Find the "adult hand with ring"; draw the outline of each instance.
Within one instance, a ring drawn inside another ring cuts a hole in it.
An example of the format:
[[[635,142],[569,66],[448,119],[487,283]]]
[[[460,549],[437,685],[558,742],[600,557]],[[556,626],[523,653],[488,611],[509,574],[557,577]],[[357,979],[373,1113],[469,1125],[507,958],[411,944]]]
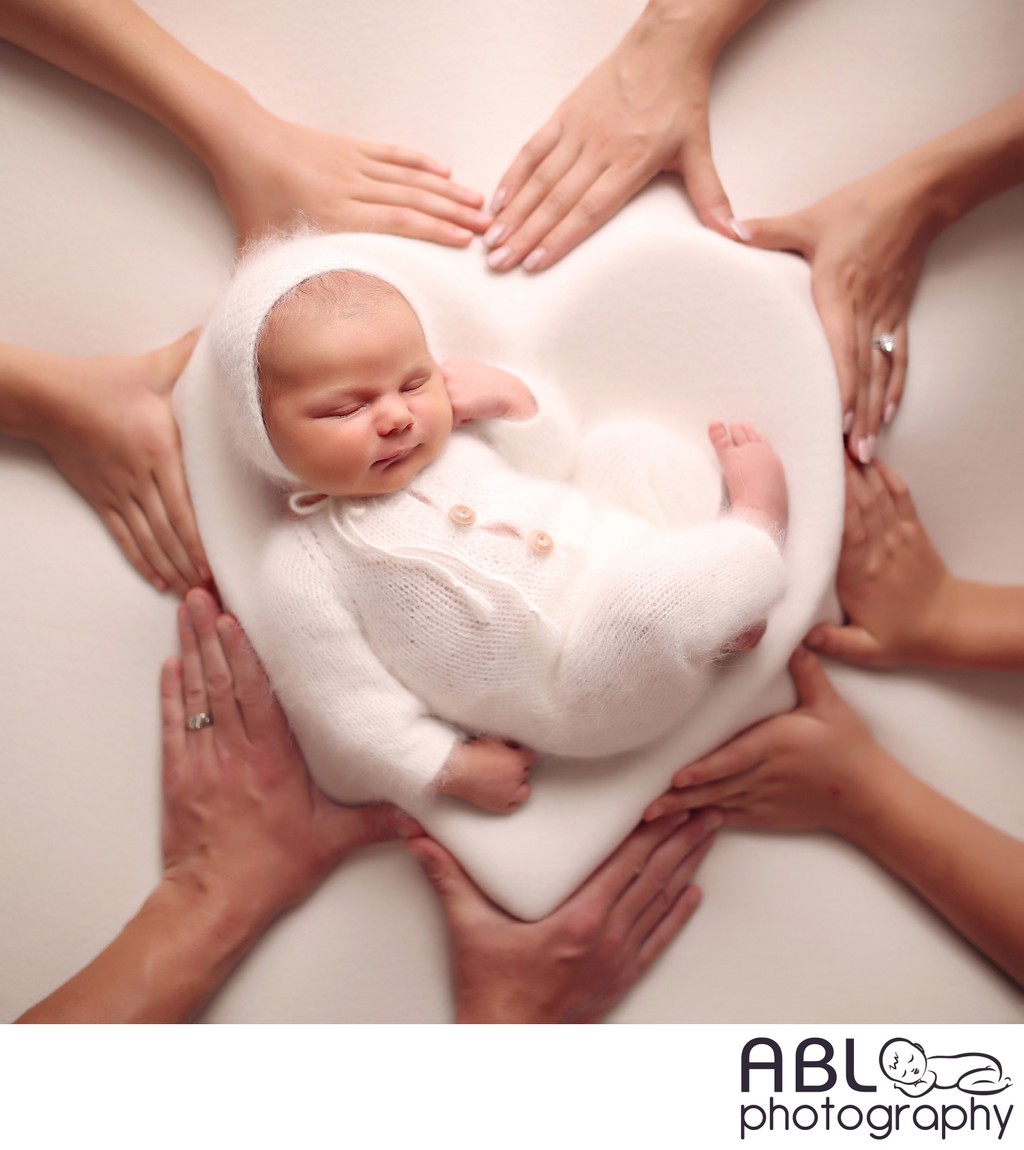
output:
[[[911,151],[885,167],[793,215],[745,222],[752,244],[766,248],[799,252],[811,264],[813,297],[832,350],[840,385],[849,455],[863,464],[872,461],[881,424],[892,421],[903,394],[908,360],[907,319],[928,249],[938,234],[982,202],[1024,181],[1024,90],[975,119]]]
[[[181,1022],[190,1020],[213,995],[273,919],[309,895],[337,862],[362,845],[422,833],[418,824],[392,806],[378,804],[353,809],[335,805],[315,787],[258,660],[236,620],[221,613],[210,593],[191,590],[178,613],[181,658],[166,662],[161,675],[164,874],[143,905],[112,942],[80,972],[20,1018],[26,1022]],[[187,727],[187,718],[203,714],[210,720]]]

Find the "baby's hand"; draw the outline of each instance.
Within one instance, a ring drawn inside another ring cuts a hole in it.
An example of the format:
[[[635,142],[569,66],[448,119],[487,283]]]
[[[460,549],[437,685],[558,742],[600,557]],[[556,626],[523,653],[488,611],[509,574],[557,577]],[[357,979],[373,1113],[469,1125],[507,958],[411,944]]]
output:
[[[527,419],[536,413],[538,405],[526,385],[516,376],[502,369],[463,357],[453,357],[440,365],[452,406],[454,427],[461,427],[475,420],[496,418]]]
[[[443,768],[436,785],[438,793],[462,799],[484,809],[500,813],[511,813],[530,796],[528,781],[530,770],[536,758],[535,753],[529,749],[492,739],[477,739],[456,747]]]

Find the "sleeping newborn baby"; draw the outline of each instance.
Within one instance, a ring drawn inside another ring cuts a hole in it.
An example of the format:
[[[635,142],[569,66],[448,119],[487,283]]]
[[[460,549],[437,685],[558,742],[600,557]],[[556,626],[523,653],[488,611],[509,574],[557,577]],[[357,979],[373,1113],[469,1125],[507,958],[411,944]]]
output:
[[[347,775],[374,780],[371,792],[401,804],[411,793],[433,790],[495,812],[511,811],[529,795],[529,770],[537,751],[573,757],[607,756],[649,743],[680,721],[706,691],[723,654],[755,646],[783,589],[782,539],[787,521],[787,491],[781,463],[764,438],[747,424],[712,424],[709,433],[727,488],[730,506],[711,522],[682,527],[687,482],[682,441],[654,423],[634,419],[606,424],[581,438],[561,397],[550,387],[471,360],[434,361],[416,312],[394,285],[357,269],[330,269],[239,298],[219,334],[221,367],[237,410],[242,450],[291,495],[266,543],[260,575],[266,641],[259,652],[287,711],[303,710],[329,741],[339,778],[316,779],[330,795]]]

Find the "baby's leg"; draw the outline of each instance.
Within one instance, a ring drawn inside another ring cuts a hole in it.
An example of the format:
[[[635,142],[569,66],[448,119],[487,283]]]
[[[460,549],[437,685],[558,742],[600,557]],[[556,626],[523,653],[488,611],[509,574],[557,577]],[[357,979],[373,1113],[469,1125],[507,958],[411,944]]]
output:
[[[574,479],[577,486],[589,496],[623,508],[657,526],[682,528],[712,521],[718,514],[721,504],[721,482],[712,456],[703,442],[695,442],[650,420],[638,419],[621,419],[598,425],[587,433],[581,445],[579,461]]]
[[[536,757],[532,750],[498,740],[482,738],[469,741],[455,747],[436,782],[437,793],[464,800],[484,809],[500,813],[511,813],[530,796],[529,774]]]
[[[658,531],[653,529],[600,570],[572,618],[561,656],[557,686],[563,709],[577,718],[576,731],[605,744],[607,754],[643,743],[667,731],[696,701],[707,687],[711,667],[732,641],[762,625],[783,591],[784,564],[772,536],[748,523],[726,518],[686,531]],[[634,733],[634,743],[621,741]]]
[[[709,438],[719,458],[733,513],[781,537],[788,526],[788,494],[784,471],[780,460],[765,438],[747,423],[732,423],[729,427],[717,421],[709,427]]]

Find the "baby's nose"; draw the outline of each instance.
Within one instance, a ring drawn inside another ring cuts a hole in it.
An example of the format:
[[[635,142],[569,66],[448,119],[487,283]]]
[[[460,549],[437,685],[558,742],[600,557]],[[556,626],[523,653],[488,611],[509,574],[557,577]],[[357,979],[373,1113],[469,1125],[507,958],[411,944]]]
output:
[[[384,434],[409,426],[412,421],[411,415],[407,404],[401,395],[387,396],[381,401],[378,419],[378,426]]]

